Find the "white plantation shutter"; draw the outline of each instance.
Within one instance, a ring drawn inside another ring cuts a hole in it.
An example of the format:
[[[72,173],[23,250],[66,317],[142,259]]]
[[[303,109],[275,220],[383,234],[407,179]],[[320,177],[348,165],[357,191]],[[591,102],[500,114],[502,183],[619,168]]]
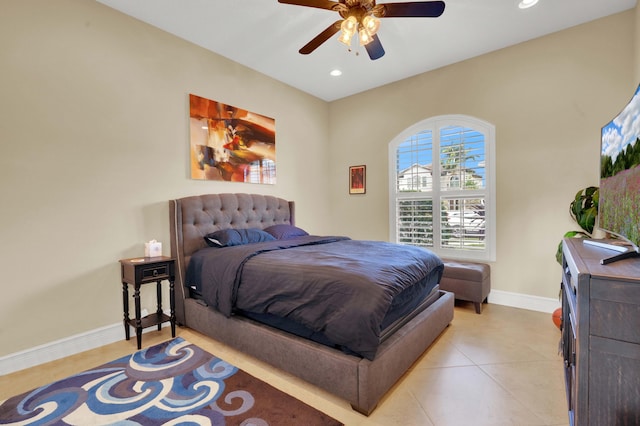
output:
[[[416,124],[399,135],[390,144],[390,194],[391,240],[400,243],[426,247],[443,256],[487,260],[495,260],[495,204],[494,127],[487,123],[467,116],[446,116],[432,118]]]
[[[412,199],[402,199],[397,201],[397,218],[398,228],[397,241],[403,244],[415,245],[426,247],[433,247],[432,199],[428,198],[416,198]]]

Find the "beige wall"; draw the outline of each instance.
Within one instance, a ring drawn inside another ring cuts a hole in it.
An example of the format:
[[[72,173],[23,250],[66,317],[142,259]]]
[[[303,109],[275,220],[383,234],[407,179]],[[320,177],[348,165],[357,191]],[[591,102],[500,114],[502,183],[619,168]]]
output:
[[[551,297],[557,296],[559,266],[552,261],[556,243],[565,230],[574,228],[567,216],[568,201],[578,188],[596,183],[599,127],[628,100],[635,61],[631,59],[633,26],[638,13],[625,13],[484,56],[329,104],[282,84],[89,0],[4,0],[0,2],[0,164],[0,256],[3,274],[0,319],[0,356],[116,323],[122,319],[118,259],[142,255],[142,242],[154,238],[161,240],[168,255],[168,199],[207,192],[258,192],[296,200],[299,224],[314,233],[343,233],[359,238],[388,239],[387,143],[407,126],[432,115],[459,113],[473,115],[496,124],[498,165],[498,261],[494,266],[494,289]],[[272,186],[192,181],[188,177],[188,93],[193,93],[276,118],[278,185]],[[368,175],[367,195],[347,196],[347,166],[366,163]],[[143,307],[152,308],[152,301],[146,293]]]
[[[568,204],[580,188],[598,184],[600,127],[623,107],[633,90],[633,41],[634,11],[623,13],[482,56],[332,103],[331,108],[331,156],[339,173],[334,174],[331,193],[333,213],[342,219],[340,232],[359,238],[388,239],[388,143],[404,129],[428,117],[446,114],[467,114],[493,123],[496,127],[497,177],[497,260],[492,266],[493,289],[557,299],[561,270],[554,257],[557,245],[565,232],[577,228],[568,216]],[[348,196],[345,189],[347,167],[356,164],[367,164],[367,193],[363,196]]]
[[[154,238],[164,242],[164,253],[169,254],[168,199],[187,195],[212,192],[252,192],[270,194],[296,200],[299,224],[315,233],[329,233],[326,205],[329,187],[323,181],[328,172],[328,104],[94,2],[83,0],[3,0],[0,4],[0,200],[0,259],[2,270],[0,310],[0,356],[115,323],[122,320],[121,290],[118,259],[143,255],[143,242]],[[188,178],[188,97],[189,92],[267,115],[276,119],[278,182],[275,186],[194,181]],[[153,308],[149,290],[143,307]]]
[[[636,82],[640,82],[640,3],[637,3],[635,10],[635,43],[634,47],[635,57],[635,78]]]

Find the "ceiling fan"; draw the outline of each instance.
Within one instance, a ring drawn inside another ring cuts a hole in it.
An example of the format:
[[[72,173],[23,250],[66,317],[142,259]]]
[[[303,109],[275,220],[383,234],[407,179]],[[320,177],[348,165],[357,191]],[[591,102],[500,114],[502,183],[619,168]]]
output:
[[[425,1],[376,4],[375,0],[278,0],[279,3],[303,6],[330,10],[338,12],[342,18],[329,26],[298,51],[302,54],[309,54],[339,31],[342,31],[338,40],[349,46],[354,35],[358,35],[360,45],[364,46],[369,56],[373,60],[380,58],[386,53],[376,33],[380,25],[380,18],[415,17],[439,17],[444,12],[445,6],[444,1]]]

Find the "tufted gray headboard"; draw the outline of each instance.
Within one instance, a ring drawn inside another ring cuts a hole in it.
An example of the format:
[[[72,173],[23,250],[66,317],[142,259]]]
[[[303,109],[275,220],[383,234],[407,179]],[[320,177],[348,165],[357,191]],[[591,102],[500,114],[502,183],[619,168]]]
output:
[[[203,236],[216,230],[233,228],[237,229],[252,228],[263,229],[274,224],[295,224],[294,217],[294,202],[271,196],[252,194],[228,194],[209,194],[170,200],[170,234],[171,256],[176,259],[176,315],[179,323],[184,323],[184,299],[189,296],[184,285],[186,267],[192,254],[206,245]]]

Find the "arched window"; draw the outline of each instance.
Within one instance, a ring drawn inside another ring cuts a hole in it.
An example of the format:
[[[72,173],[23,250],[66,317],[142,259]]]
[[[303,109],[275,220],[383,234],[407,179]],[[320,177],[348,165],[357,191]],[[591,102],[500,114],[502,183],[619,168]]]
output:
[[[390,218],[391,240],[399,243],[427,247],[443,257],[474,259],[488,261],[495,261],[495,127],[489,123],[472,117],[460,115],[432,117],[411,126],[391,141],[389,145]]]

